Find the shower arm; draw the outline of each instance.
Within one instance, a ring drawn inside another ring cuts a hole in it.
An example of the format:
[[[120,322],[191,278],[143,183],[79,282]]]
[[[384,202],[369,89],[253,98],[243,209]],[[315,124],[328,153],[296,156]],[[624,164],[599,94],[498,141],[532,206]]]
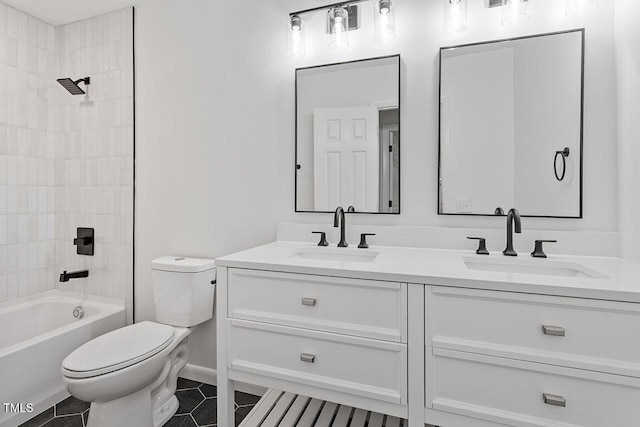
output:
[[[82,78],[75,81],[74,82],[77,86],[77,84],[82,82],[83,83],[86,85],[90,85],[90,77],[84,77],[86,78]]]

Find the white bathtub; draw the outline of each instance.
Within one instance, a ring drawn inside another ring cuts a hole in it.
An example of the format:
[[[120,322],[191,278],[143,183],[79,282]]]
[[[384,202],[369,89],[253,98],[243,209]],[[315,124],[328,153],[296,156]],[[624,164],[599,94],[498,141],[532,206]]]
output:
[[[65,357],[82,344],[100,335],[125,325],[125,313],[124,302],[54,290],[40,294],[0,304],[0,427],[14,427],[45,410],[54,404],[68,396],[60,371],[62,361]],[[8,411],[4,403],[22,403],[24,412],[16,412]],[[85,316],[81,319],[74,318],[73,311],[75,306],[83,306]],[[32,412],[27,412],[29,403],[33,405]]]

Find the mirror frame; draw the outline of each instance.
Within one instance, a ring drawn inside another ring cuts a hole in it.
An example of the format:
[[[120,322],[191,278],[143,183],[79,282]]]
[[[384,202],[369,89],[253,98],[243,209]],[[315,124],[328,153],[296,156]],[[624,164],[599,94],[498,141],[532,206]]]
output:
[[[401,54],[389,55],[359,59],[341,62],[316,65],[311,66],[295,68],[295,89],[294,93],[295,99],[295,136],[294,141],[295,157],[294,172],[295,176],[294,199],[294,213],[334,213],[334,211],[306,210],[299,210],[297,205],[298,201],[297,195],[298,187],[298,181],[297,177],[300,166],[298,162],[298,77],[299,71],[354,63],[393,58],[398,58],[398,126],[400,138],[400,143],[398,144],[399,172],[398,183],[400,190],[397,197],[398,203],[398,208],[397,212],[351,212],[348,214],[389,215],[401,215],[401,204],[402,182],[401,178],[402,150],[402,128],[401,124],[402,120],[401,85]]]
[[[574,33],[581,33],[581,74],[580,127],[580,155],[579,162],[580,170],[579,177],[580,181],[579,210],[579,216],[535,215],[528,215],[522,214],[521,217],[534,218],[577,219],[583,219],[583,187],[584,183],[583,179],[584,173],[584,111],[585,89],[585,27],[576,29],[545,33],[526,36],[495,40],[458,45],[441,47],[439,51],[439,63],[438,112],[438,158],[437,181],[437,201],[436,206],[438,215],[448,216],[489,217],[503,217],[507,215],[456,213],[447,213],[441,212],[440,206],[441,194],[441,154],[442,149],[441,145],[442,132],[441,125],[442,105],[440,101],[442,94],[442,54],[445,50],[491,44],[509,42],[541,37]]]

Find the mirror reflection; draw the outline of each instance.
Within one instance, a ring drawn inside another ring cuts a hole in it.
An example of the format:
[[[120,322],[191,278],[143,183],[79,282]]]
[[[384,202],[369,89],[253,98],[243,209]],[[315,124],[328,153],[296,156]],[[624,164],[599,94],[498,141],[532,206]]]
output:
[[[296,212],[333,212],[338,205],[357,213],[400,213],[400,56],[395,56],[371,59],[306,68],[296,70]]]
[[[441,49],[440,94],[440,159],[439,214],[502,215],[514,206],[524,216],[562,217],[577,218],[582,217],[582,154],[583,56],[584,30],[566,32]]]

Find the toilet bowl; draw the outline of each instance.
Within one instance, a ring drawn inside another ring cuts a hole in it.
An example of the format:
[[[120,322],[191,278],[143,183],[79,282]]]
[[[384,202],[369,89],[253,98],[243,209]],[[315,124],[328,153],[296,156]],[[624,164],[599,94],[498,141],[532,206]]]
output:
[[[187,363],[188,357],[187,338],[197,325],[213,317],[213,301],[215,289],[215,266],[212,260],[175,257],[163,257],[152,262],[154,297],[157,322],[141,322],[105,334],[83,345],[70,354],[63,362],[61,371],[70,394],[79,399],[91,403],[87,427],[121,427],[125,426],[148,427],[161,427],[175,414],[179,405],[175,394],[178,375]]]

